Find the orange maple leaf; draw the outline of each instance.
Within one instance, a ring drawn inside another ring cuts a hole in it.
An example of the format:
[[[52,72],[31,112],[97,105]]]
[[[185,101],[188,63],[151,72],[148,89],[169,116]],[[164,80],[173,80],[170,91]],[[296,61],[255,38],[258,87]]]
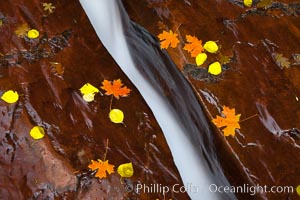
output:
[[[128,96],[131,90],[129,89],[125,86],[123,86],[123,84],[120,79],[119,79],[112,81],[104,80],[102,83],[103,86],[101,88],[106,91],[105,95],[114,95],[118,100],[119,98],[119,96],[125,97]]]
[[[223,106],[223,110],[222,112],[225,117],[215,116],[217,117],[212,120],[212,122],[219,128],[226,126],[227,127],[223,129],[224,136],[228,136],[230,135],[235,136],[235,129],[240,129],[239,121],[240,119],[241,114],[236,115],[235,113],[235,109],[230,109],[229,107]]]
[[[173,48],[176,48],[177,44],[179,43],[178,34],[174,33],[170,30],[169,32],[165,31],[162,32],[164,33],[159,34],[158,37],[160,40],[160,44],[161,48],[163,48],[167,49],[169,46]]]
[[[91,160],[92,163],[88,165],[88,169],[89,168],[94,171],[95,170],[97,170],[97,174],[96,172],[95,177],[97,177],[101,179],[104,178],[106,178],[106,171],[109,175],[110,174],[114,173],[114,168],[115,166],[108,163],[108,160],[104,161],[103,161],[99,159],[98,160],[98,161]]]
[[[196,56],[204,51],[204,49],[202,45],[202,41],[200,40],[196,37],[190,35],[186,35],[186,39],[188,43],[186,44],[185,45],[183,49],[186,50],[191,53],[191,57],[196,57]]]

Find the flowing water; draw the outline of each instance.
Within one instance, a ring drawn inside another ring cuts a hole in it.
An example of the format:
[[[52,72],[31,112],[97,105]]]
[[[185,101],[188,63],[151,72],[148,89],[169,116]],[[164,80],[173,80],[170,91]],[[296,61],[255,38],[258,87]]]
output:
[[[149,82],[144,78],[135,65],[128,49],[122,27],[122,21],[117,1],[105,0],[98,1],[96,0],[81,0],[81,3],[91,22],[98,36],[104,45],[121,68],[135,85],[138,89],[153,112],[164,133],[178,169],[186,188],[190,188],[193,187],[193,189],[188,191],[191,198],[196,200],[203,199],[219,199],[218,195],[209,191],[209,185],[214,183],[212,172],[208,169],[208,165],[203,157],[199,155],[201,150],[195,148],[195,145],[192,144],[187,136],[187,130],[182,126],[171,107],[163,96],[157,92]]]

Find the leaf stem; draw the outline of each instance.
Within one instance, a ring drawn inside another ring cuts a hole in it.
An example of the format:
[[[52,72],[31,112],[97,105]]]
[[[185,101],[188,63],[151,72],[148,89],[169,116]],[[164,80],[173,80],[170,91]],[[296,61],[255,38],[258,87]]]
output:
[[[113,95],[111,95],[110,104],[110,112],[112,109],[112,107]]]
[[[176,31],[177,33],[179,29],[182,24],[178,24],[180,25],[175,29],[174,34]]]
[[[239,123],[246,121],[259,115],[257,114],[255,114],[251,116],[239,121]]]
[[[109,139],[108,140],[107,138],[106,143],[105,149],[106,149],[104,154],[103,163],[106,159],[106,156],[108,151],[108,147]]]

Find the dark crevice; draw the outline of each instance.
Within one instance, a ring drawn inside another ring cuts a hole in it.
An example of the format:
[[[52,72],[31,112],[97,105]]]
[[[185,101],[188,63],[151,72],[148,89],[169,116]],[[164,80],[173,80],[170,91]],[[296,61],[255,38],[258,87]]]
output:
[[[0,57],[0,68],[5,68],[11,66],[21,65],[24,61],[31,62],[35,62],[40,60],[44,58],[50,58],[68,46],[70,37],[71,37],[72,31],[70,30],[66,30],[60,34],[49,39],[48,38],[46,34],[41,37],[37,44],[32,47],[31,49],[27,50],[21,50],[17,52],[8,53],[8,54],[1,56]],[[33,40],[26,37],[25,36],[25,40],[28,44],[33,43]]]

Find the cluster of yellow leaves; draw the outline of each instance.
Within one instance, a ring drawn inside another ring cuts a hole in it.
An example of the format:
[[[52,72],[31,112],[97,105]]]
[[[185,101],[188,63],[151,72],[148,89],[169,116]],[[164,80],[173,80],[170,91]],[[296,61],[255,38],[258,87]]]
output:
[[[184,45],[183,49],[187,51],[191,54],[191,57],[195,57],[197,66],[203,65],[207,58],[207,54],[203,52],[206,51],[210,53],[214,53],[218,52],[219,48],[215,41],[207,41],[203,46],[202,44],[202,40],[199,40],[196,36],[186,35],[186,39],[187,43]],[[159,41],[160,39],[160,44],[161,48],[167,49],[169,47],[176,48],[179,42],[178,35],[179,34],[174,33],[170,30],[169,32],[165,31],[158,35]],[[221,65],[219,62],[215,62],[209,65],[208,72],[214,75],[219,75],[222,71]]]
[[[114,95],[112,96],[118,99],[121,97],[127,97],[131,91],[130,89],[123,85],[122,81],[119,79],[111,81],[105,80],[102,83],[101,89],[105,90],[105,94],[108,95]],[[95,94],[101,92],[96,87],[88,83],[85,84],[85,85],[80,88],[80,91],[83,96],[83,98],[86,102],[90,102],[94,101],[94,98]],[[109,119],[114,123],[123,123],[124,118],[124,114],[122,110],[118,109],[111,109],[111,105],[110,104],[110,108]]]
[[[215,53],[217,52],[219,48],[215,41],[207,41],[202,47],[202,41],[198,39],[199,38],[192,36],[188,35],[187,34],[186,39],[188,43],[184,45],[184,50],[186,50],[191,53],[191,57],[196,57],[196,62],[197,66],[201,66],[205,62],[207,58],[207,54],[202,52],[204,51],[204,50],[210,53]],[[222,72],[222,68],[220,63],[219,62],[215,62],[211,64],[210,64],[208,68],[208,72],[211,74],[216,75],[218,75]]]
[[[131,90],[129,89],[125,86],[123,86],[123,84],[120,79],[116,79],[118,80],[114,80],[111,82],[112,81],[104,80],[102,83],[102,87],[100,88],[106,91],[105,95],[112,95],[116,98],[119,99],[120,95],[122,97],[127,97],[129,94]]]
[[[223,106],[223,109],[222,114],[226,117],[216,116],[212,121],[218,128],[225,127],[223,130],[224,136],[235,136],[235,129],[240,129],[239,121],[240,119],[241,114],[236,115],[235,113],[235,109],[230,109],[229,107]]]
[[[102,179],[102,178],[106,178],[108,173],[109,175],[115,172],[114,169],[115,166],[111,164],[107,163],[110,162],[107,160],[103,161],[99,159],[98,160],[98,161],[91,160],[91,164],[88,165],[88,168],[94,171],[95,170],[97,170],[95,177]],[[122,177],[129,177],[133,176],[134,172],[133,168],[132,163],[126,163],[120,165],[117,170],[118,174]]]

